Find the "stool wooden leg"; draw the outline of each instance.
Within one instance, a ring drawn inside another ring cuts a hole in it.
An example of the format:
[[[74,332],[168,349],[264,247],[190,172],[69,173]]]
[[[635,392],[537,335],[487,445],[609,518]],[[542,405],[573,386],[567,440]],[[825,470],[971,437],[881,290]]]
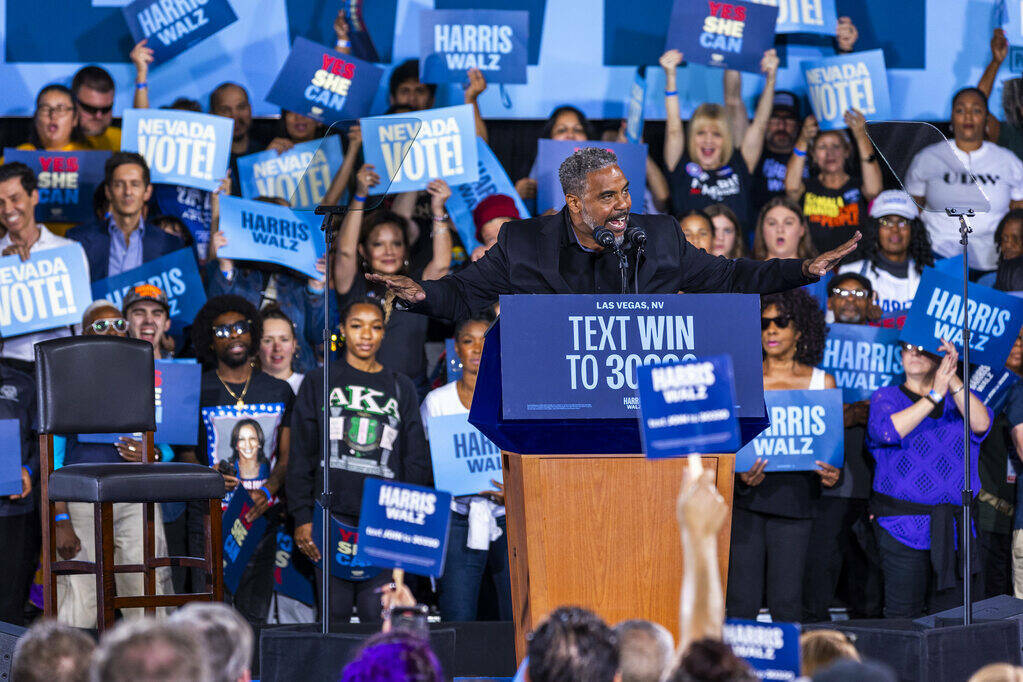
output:
[[[144,596],[152,596],[156,595],[156,569],[152,565],[155,555],[154,503],[148,502],[143,504],[143,557],[144,579]],[[147,605],[145,612],[147,616],[155,615],[156,607]]]
[[[113,625],[115,613],[113,602],[115,594],[113,515],[113,503],[105,502],[94,505],[95,549],[96,558],[95,569],[97,585],[97,628],[100,633]]]
[[[207,586],[212,592],[213,601],[223,601],[223,562],[222,511],[220,499],[210,499],[209,504],[209,512],[205,515],[206,557],[206,568],[209,576]]]
[[[40,503],[42,546],[43,590],[43,601],[44,615],[48,618],[56,618],[57,614],[56,599],[57,595],[56,582],[56,577],[53,573],[51,563],[57,559],[55,536],[55,529],[53,523],[53,503],[49,502],[48,487],[48,480],[51,469],[53,438],[52,434],[39,434],[40,456]]]

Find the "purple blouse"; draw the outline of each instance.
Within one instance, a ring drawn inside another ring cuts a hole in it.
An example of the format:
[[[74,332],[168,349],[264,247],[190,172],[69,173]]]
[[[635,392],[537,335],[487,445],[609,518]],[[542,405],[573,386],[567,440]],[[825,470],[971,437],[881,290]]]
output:
[[[890,415],[901,411],[915,402],[897,386],[879,388],[871,397],[867,439],[869,450],[877,463],[872,489],[898,499],[926,504],[960,503],[963,484],[963,443],[964,427],[963,418],[950,395],[946,395],[941,416],[937,419],[929,416],[902,439],[896,430]],[[926,550],[930,548],[930,516],[882,516],[877,522],[902,544],[915,549]],[[979,445],[987,433],[980,435],[971,432],[971,486],[976,495],[981,487],[978,468]],[[986,407],[989,420],[993,421],[992,411]]]

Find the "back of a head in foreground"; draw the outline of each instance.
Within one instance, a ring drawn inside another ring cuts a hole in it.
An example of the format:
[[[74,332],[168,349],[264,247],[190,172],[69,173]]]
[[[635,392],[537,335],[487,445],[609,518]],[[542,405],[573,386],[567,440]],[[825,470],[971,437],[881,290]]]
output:
[[[15,682],[86,682],[89,678],[89,663],[95,644],[91,638],[80,630],[56,621],[49,620],[36,623],[18,641],[15,649],[10,678]]]
[[[1006,663],[993,663],[983,667],[976,672],[969,678],[969,682],[1023,682],[1023,668]]]
[[[237,611],[223,603],[192,602],[172,613],[169,622],[176,623],[195,634],[206,645],[213,682],[236,682],[249,674],[253,651],[254,639],[251,627]]]
[[[397,630],[386,633],[380,633],[369,638],[355,659],[344,668],[341,678],[341,682],[441,682],[445,679],[438,660],[425,639],[408,632]]]
[[[679,664],[666,678],[667,682],[757,682],[758,678],[749,667],[747,663],[734,654],[730,646],[717,639],[705,638],[691,642]]]
[[[528,671],[530,682],[611,682],[619,670],[619,658],[616,637],[613,631],[597,616],[591,612],[577,607],[560,607],[551,613],[549,617],[530,635],[527,652],[529,659]]]
[[[155,619],[125,620],[103,636],[93,658],[90,674],[91,682],[211,682],[206,648],[198,637],[179,624]]]
[[[837,630],[822,629],[808,632],[801,635],[800,643],[801,670],[803,675],[809,677],[840,660],[861,661],[860,655],[853,644],[844,633]]]
[[[897,682],[897,677],[894,671],[887,665],[874,661],[858,661],[844,660],[836,663],[815,674],[811,679],[815,682]]]
[[[614,627],[614,632],[617,638],[619,657],[619,664],[622,682],[660,682],[671,662],[674,646],[672,635],[662,625],[645,620],[636,619],[621,622]]]

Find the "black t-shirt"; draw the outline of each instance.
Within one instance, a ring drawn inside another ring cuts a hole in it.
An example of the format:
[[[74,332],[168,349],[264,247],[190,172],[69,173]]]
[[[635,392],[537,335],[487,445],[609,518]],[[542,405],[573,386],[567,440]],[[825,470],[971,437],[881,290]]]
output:
[[[616,294],[621,293],[621,276],[618,259],[611,249],[604,249],[600,251],[588,251],[579,244],[570,223],[566,221],[563,231],[559,253],[559,271],[572,291],[602,294],[611,293]],[[627,289],[631,291],[635,269],[635,255],[630,247],[626,247],[627,259]]]
[[[388,369],[402,373],[411,378],[418,384],[425,380],[427,365],[425,347],[429,318],[418,314],[396,310],[392,310],[380,348],[377,354],[377,360]],[[356,275],[348,293],[339,297],[338,312],[342,311],[350,302],[368,297],[380,298],[379,292],[375,289],[371,288],[360,270]]]
[[[368,477],[426,485],[432,483],[431,466],[414,386],[408,377],[385,368],[381,372],[369,373],[355,369],[342,359],[331,365],[330,426],[330,459],[332,498],[331,511],[347,523],[356,523],[361,509],[363,482]],[[322,459],[323,410],[322,405],[323,381],[322,372],[306,376],[299,390],[291,423],[291,445],[286,483],[289,509],[298,526],[312,519],[314,501],[322,490],[322,475],[319,465]]]
[[[824,186],[816,175],[805,179],[805,190],[801,202],[804,216],[808,224],[812,241],[816,249],[821,253],[836,248],[852,237],[861,226],[861,217],[865,212],[865,207],[861,192],[862,180],[857,177],[851,177],[840,189],[831,189]],[[855,260],[852,255],[846,260]]]
[[[674,212],[677,216],[691,209],[703,209],[715,203],[723,203],[735,212],[741,224],[745,227],[751,225],[750,196],[752,180],[745,161],[740,152],[734,151],[727,164],[715,170],[706,171],[684,154],[668,178],[672,196]]]
[[[770,464],[763,480],[758,486],[749,487],[742,483],[740,478],[736,475],[735,484],[734,506],[772,515],[790,518],[813,518],[817,516],[818,503],[821,493],[820,476],[814,472],[769,472]]]
[[[790,157],[791,153],[777,153],[771,152],[765,148],[753,173],[752,203],[751,210],[753,215],[757,215],[762,207],[773,197],[785,194],[785,179],[787,163]],[[747,232],[752,231],[753,225],[742,225]]]

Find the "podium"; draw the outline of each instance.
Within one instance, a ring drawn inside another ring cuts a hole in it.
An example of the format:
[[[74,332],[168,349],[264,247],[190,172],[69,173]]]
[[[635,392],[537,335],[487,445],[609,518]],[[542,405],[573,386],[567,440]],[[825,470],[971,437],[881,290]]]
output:
[[[628,618],[646,618],[660,623],[678,636],[678,604],[682,573],[682,556],[675,507],[685,464],[682,459],[647,460],[641,453],[635,373],[639,365],[729,353],[736,378],[736,398],[742,443],[750,441],[768,425],[763,397],[758,295],[705,294],[697,295],[541,295],[501,297],[501,317],[487,333],[469,421],[502,450],[517,659],[525,656],[525,636],[552,610],[565,604],[590,608],[612,624]],[[731,506],[734,468],[734,455],[703,455],[704,467],[715,470],[718,489]],[[728,563],[730,520],[717,539],[723,585]]]

